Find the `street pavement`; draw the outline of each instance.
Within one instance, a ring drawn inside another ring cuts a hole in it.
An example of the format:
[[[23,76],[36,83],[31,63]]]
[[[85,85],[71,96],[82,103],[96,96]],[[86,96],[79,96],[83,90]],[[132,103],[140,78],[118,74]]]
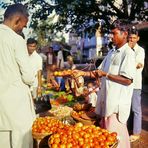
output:
[[[141,138],[139,140],[132,143],[131,144],[131,148],[148,148],[148,85],[144,86],[143,85],[142,98],[142,129]]]

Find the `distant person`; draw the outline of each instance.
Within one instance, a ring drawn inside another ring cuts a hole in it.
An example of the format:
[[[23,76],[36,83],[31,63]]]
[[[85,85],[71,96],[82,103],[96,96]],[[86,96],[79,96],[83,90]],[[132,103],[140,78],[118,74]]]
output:
[[[129,31],[128,44],[135,53],[136,63],[135,68],[136,66],[136,75],[134,83],[134,89],[132,99],[132,112],[130,116],[130,118],[129,120],[133,119],[133,121],[134,122],[128,124],[132,124],[133,123],[133,133],[130,137],[130,141],[133,142],[139,139],[140,137],[142,126],[142,119],[141,102],[141,98],[142,80],[142,71],[144,67],[145,51],[142,47],[140,47],[137,43],[139,40],[140,39],[138,31],[136,28],[136,27],[133,26]],[[133,117],[132,119],[132,114],[133,112]]]
[[[71,70],[76,69],[76,64],[75,66],[73,58],[70,54],[68,57],[67,55],[67,60],[65,66],[66,69],[73,69]]]
[[[87,84],[88,94],[87,100],[88,98],[87,102],[88,100],[88,104],[89,102],[92,106],[93,107],[95,108],[96,106],[97,99],[97,95],[98,87],[97,89],[94,85],[94,83],[90,82]]]
[[[41,56],[37,53],[37,41],[33,38],[28,38],[27,41],[27,46],[30,60],[34,73],[35,77],[35,81],[33,85],[30,89],[31,89],[31,92],[34,99],[35,99],[39,96],[41,96],[41,93],[42,89],[41,91],[42,81],[42,68],[43,64]]]
[[[54,55],[53,47],[49,47],[48,49],[49,49],[47,53],[47,65],[49,66],[55,64],[56,62],[55,53]]]
[[[64,67],[64,62],[63,49],[61,47],[57,54],[57,66],[59,69],[63,69]]]
[[[46,69],[47,57],[45,53],[43,53],[41,48],[38,48],[38,52],[37,50],[38,54],[42,57],[43,64],[42,69],[43,76],[46,77]]]
[[[28,14],[27,10],[25,6],[21,4],[13,4],[9,5],[4,13],[4,20],[2,24],[0,24],[0,148],[33,148],[33,140],[31,130],[32,125],[35,118],[35,112],[30,91],[29,86],[33,84],[34,80],[34,75],[33,70],[31,66],[28,54],[26,43],[24,39],[18,34],[22,32],[24,27],[26,27],[28,20]]]
[[[49,68],[49,73],[47,73],[47,82],[49,86],[49,83],[51,88],[56,90],[59,91],[60,89],[60,83],[59,83],[55,80],[58,78],[54,76],[54,72],[57,71],[57,67],[56,64],[52,64]]]

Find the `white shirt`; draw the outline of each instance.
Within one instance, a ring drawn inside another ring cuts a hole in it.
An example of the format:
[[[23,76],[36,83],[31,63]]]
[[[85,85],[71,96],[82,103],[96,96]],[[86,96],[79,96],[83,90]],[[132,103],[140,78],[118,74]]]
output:
[[[145,51],[144,49],[137,44],[136,44],[134,48],[136,59],[136,67],[138,63],[144,64],[142,65],[144,66]],[[143,68],[139,68],[141,69],[136,69],[136,74],[134,82],[134,89],[141,89],[142,87],[142,72]]]
[[[53,55],[50,53],[48,53],[47,57],[48,55],[48,63],[49,65],[53,64]]]
[[[98,96],[96,108],[96,112],[97,114],[101,114],[102,116],[107,117],[113,114],[113,113],[117,113],[119,121],[125,124],[129,116],[130,111],[131,101],[133,89],[133,83],[127,86],[118,83],[110,80],[105,77],[102,77],[101,80],[101,87],[99,93],[98,91]],[[110,50],[108,54],[103,61],[99,67],[99,69],[114,75],[122,75],[130,79],[134,79],[135,73],[135,55],[133,49],[132,51],[128,45],[129,44],[126,44],[120,48],[116,50]]]
[[[46,62],[47,60],[47,56],[45,54],[41,53],[38,54],[42,57],[43,62]]]
[[[42,70],[42,57],[35,51],[29,56],[31,65],[34,73],[35,79],[35,80],[32,87],[37,87],[38,85],[38,79],[37,75],[39,70]]]
[[[31,130],[31,126],[33,122],[35,115],[34,107],[28,85],[32,84],[34,80],[34,75],[32,69],[32,68],[29,62],[29,58],[26,44],[25,40],[19,35],[15,33],[12,29],[7,26],[3,24],[0,24],[0,120],[0,129],[7,130],[11,130],[20,131],[22,130],[26,133],[30,133],[27,131]],[[29,139],[31,137],[26,137],[26,139],[28,138]]]
[[[96,107],[97,97],[97,96],[96,92],[91,92],[88,96],[88,103],[91,103],[92,105],[92,107]]]
[[[60,51],[58,51],[57,60],[57,65],[59,68],[65,68],[64,67],[64,60],[63,53],[60,49]],[[59,67],[59,63],[60,63],[60,67]],[[61,63],[59,62],[61,61]]]

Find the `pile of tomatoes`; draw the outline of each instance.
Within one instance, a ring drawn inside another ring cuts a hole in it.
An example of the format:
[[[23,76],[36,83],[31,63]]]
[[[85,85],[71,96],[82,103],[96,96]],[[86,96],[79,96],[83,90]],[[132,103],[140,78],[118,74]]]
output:
[[[74,125],[67,125],[62,123],[62,122],[55,118],[49,117],[38,117],[34,122],[32,128],[32,133],[47,134],[52,134],[49,139],[48,142],[50,148],[110,148],[116,141],[117,143],[117,133],[113,132],[111,133],[106,130],[99,127],[97,127],[94,125],[84,125],[81,123],[77,123]]]
[[[102,129],[93,125],[90,126],[81,124],[81,123],[76,124],[76,125],[61,129],[58,130],[55,134],[51,135],[48,142],[50,147],[53,148],[110,148],[116,141],[117,143],[117,135],[115,132],[111,133],[104,129]]]
[[[58,129],[62,129],[66,126],[68,125],[65,125],[59,120],[55,118],[50,117],[46,116],[48,117],[40,117],[35,120],[32,126],[32,133],[42,133],[44,134],[49,133],[51,134],[57,132]]]

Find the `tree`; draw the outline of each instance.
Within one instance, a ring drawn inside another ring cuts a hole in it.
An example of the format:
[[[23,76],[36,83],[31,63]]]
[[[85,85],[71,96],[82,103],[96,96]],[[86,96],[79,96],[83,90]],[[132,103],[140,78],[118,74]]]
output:
[[[29,9],[32,14],[32,18],[30,26],[35,29],[36,29],[40,26],[40,22],[47,20],[49,16],[53,11],[54,10],[58,16],[58,21],[50,26],[51,31],[52,30],[58,30],[60,31],[64,29],[67,31],[72,31],[74,30],[79,31],[85,29],[83,28],[87,28],[90,30],[97,28],[99,24],[98,22],[99,20],[103,20],[103,25],[109,26],[113,19],[119,18],[120,19],[127,19],[130,21],[147,21],[148,19],[148,13],[147,8],[145,4],[148,3],[147,0],[118,0],[120,1],[114,0],[28,0],[26,4],[27,4]],[[11,0],[11,2],[25,2],[25,0]],[[43,29],[49,28],[49,25],[45,25]],[[3,7],[6,7],[6,3],[3,3]],[[96,25],[91,25],[91,24],[95,24]]]

